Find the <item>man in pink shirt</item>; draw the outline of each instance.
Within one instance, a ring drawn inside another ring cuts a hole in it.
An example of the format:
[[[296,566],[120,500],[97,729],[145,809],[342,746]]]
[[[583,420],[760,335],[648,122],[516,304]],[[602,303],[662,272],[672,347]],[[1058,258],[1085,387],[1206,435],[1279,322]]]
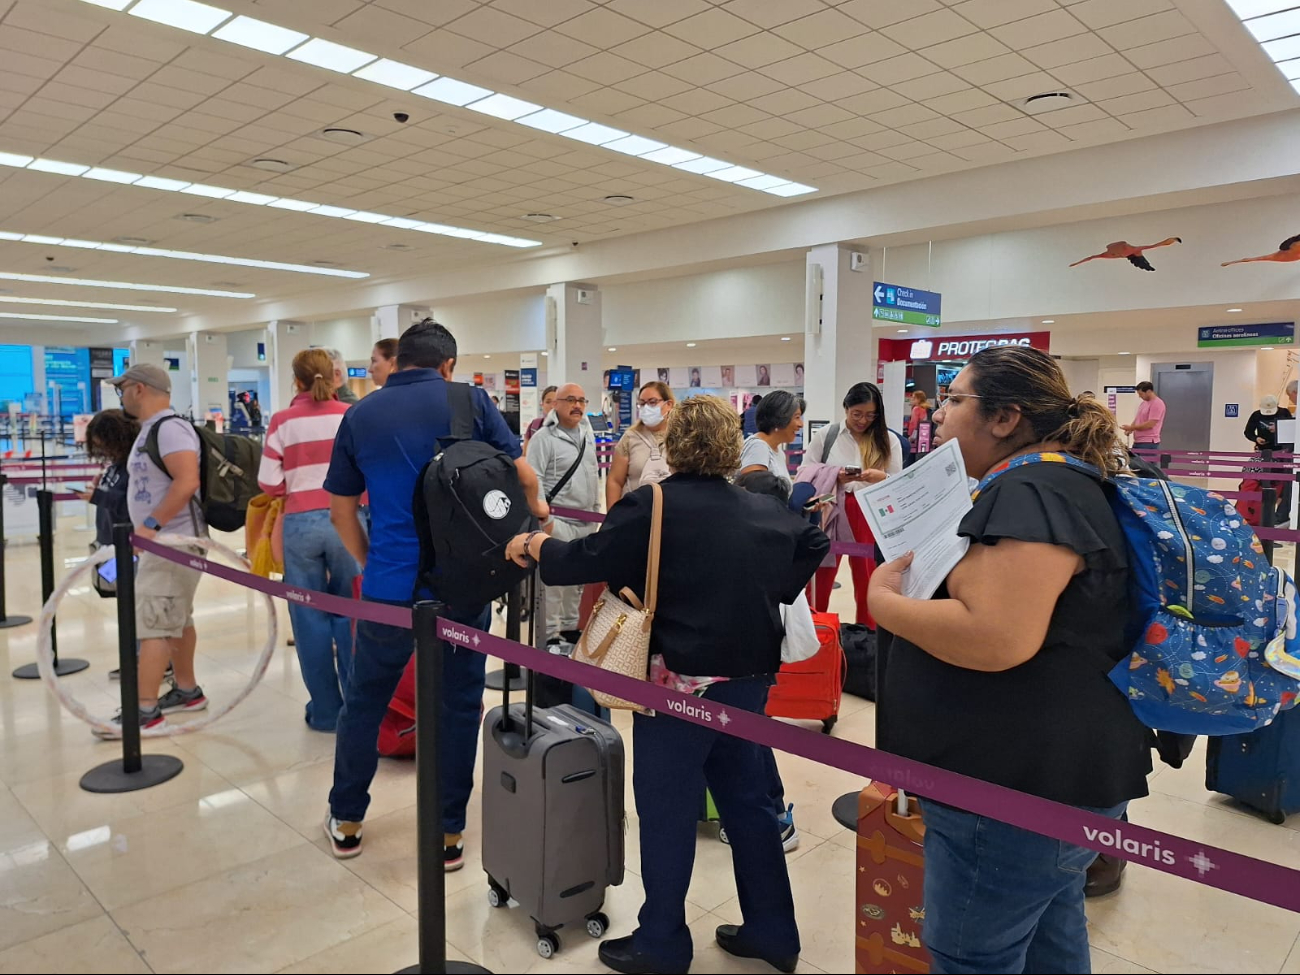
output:
[[[1155,393],[1153,384],[1147,380],[1137,384],[1136,391],[1142,401],[1138,409],[1133,423],[1121,426],[1124,431],[1133,435],[1135,448],[1154,450],[1159,448],[1163,423],[1166,413],[1166,405]]]

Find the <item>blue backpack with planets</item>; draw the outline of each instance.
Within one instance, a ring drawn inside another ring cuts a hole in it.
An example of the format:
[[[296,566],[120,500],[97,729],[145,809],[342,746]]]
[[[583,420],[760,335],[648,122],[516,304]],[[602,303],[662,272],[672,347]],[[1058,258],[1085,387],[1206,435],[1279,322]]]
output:
[[[1019,456],[985,477],[980,489],[1004,471],[1030,463],[1062,462],[1102,480],[1127,542],[1131,580],[1130,633],[1133,649],[1108,675],[1128,698],[1139,719],[1149,728],[1183,734],[1220,736],[1249,732],[1268,725],[1280,711],[1294,707],[1300,690],[1300,640],[1297,636],[1295,585],[1287,574],[1269,564],[1259,539],[1230,502],[1212,491],[1147,477],[1104,477],[1097,468],[1061,452]]]

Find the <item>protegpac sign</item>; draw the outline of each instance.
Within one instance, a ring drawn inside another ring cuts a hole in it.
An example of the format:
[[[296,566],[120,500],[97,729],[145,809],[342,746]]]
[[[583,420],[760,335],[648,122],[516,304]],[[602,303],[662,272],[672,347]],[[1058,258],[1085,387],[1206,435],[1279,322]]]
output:
[[[907,339],[880,339],[878,353],[881,361],[892,361],[905,360],[914,362],[967,360],[984,348],[1010,345],[1036,348],[1047,352],[1050,344],[1050,332],[1008,333],[944,337],[928,337],[917,340]]]

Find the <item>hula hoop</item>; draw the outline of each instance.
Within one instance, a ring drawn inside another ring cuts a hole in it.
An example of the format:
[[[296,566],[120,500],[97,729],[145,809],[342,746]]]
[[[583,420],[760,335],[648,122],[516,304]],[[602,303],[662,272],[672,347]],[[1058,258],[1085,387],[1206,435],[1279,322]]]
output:
[[[120,727],[108,719],[92,715],[82,703],[68,693],[55,674],[51,634],[57,608],[66,594],[81,577],[115,557],[115,547],[105,546],[97,551],[63,580],[43,607],[38,623],[39,627],[36,651],[39,674],[51,694],[70,712],[95,728],[104,731],[120,731]],[[154,729],[141,729],[142,737],[168,737],[193,733],[203,730],[224,716],[245,700],[262,679],[268,667],[278,641],[278,619],[272,596],[263,593],[268,612],[268,637],[249,683],[226,705],[209,711],[199,720],[180,723],[167,722]],[[184,537],[175,540],[161,535],[155,541],[175,547],[201,546],[206,552],[216,551],[246,568],[252,567],[235,552],[213,539]]]

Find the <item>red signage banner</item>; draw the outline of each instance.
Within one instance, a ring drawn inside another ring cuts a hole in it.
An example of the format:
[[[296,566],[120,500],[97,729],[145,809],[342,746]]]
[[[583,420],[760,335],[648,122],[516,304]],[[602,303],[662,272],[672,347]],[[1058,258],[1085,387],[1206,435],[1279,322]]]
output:
[[[914,362],[966,360],[984,348],[1003,345],[1017,345],[1049,351],[1051,333],[1047,331],[1025,333],[1000,333],[979,335],[927,336],[917,339],[890,339],[882,338],[878,340],[878,358],[880,362],[905,360]]]

